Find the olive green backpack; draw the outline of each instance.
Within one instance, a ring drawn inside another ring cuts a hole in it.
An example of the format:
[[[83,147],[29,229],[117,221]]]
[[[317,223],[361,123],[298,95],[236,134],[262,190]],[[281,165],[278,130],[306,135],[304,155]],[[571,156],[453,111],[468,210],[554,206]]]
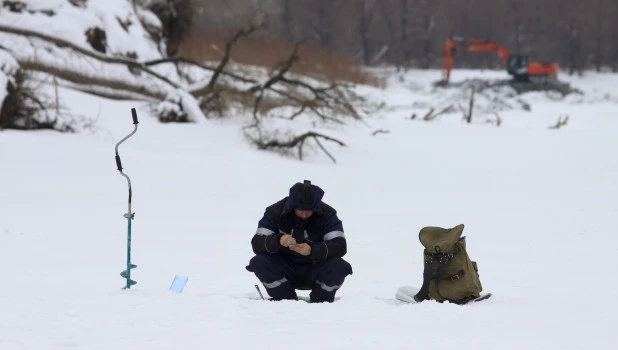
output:
[[[437,227],[423,227],[419,233],[419,238],[424,248],[424,262],[423,285],[414,298],[417,301],[433,299],[439,302],[447,301],[458,304],[464,304],[481,296],[482,287],[479,277],[477,264],[469,258],[466,248],[465,236],[461,237],[465,225],[461,224],[453,228],[449,229]]]

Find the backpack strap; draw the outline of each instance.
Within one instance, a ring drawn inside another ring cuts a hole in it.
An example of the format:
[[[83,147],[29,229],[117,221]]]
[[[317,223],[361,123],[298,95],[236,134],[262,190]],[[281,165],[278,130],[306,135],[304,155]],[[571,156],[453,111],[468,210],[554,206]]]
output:
[[[425,261],[423,275],[423,283],[421,288],[418,293],[414,297],[414,301],[419,302],[429,299],[429,285],[432,277],[433,254],[425,254]]]
[[[464,275],[464,271],[460,271],[456,274],[452,276],[443,277],[445,265],[452,259],[454,255],[459,253],[462,250],[458,248],[452,253],[425,253],[425,261],[423,275],[423,283],[418,293],[414,297],[414,301],[419,302],[429,299],[429,285],[432,278],[432,270],[433,264],[437,259],[438,267],[435,278],[436,284],[436,291],[439,297],[450,302],[461,305],[467,303],[468,299],[456,300],[449,299],[442,296],[439,291],[439,283],[442,279],[453,281],[460,279]]]

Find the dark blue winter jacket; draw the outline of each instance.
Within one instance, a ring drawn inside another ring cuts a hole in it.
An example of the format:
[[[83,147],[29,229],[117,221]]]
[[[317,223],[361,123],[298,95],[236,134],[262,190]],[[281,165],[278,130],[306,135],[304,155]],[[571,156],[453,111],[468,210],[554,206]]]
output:
[[[254,253],[278,254],[294,263],[299,264],[318,262],[333,257],[342,257],[346,254],[347,248],[342,223],[337,216],[336,210],[321,201],[325,191],[306,180],[304,183],[297,183],[290,188],[289,196],[266,208],[264,215],[258,224],[258,228],[251,242]],[[312,247],[310,256],[304,256],[280,245],[280,237],[285,234],[289,234],[293,236],[298,244],[307,243]],[[302,210],[313,210],[313,215],[306,219],[299,218],[294,212],[294,208]]]

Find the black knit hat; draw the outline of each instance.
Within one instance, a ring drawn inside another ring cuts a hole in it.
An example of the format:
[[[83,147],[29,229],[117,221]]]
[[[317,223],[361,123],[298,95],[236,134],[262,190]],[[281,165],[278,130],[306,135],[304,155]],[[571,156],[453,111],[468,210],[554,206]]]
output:
[[[314,187],[309,180],[304,180],[299,192],[299,197],[298,201],[295,206],[295,209],[302,210],[312,210],[314,206],[314,200],[315,200],[314,196],[316,191]]]
[[[297,182],[289,189],[289,195],[284,207],[283,213],[290,213],[293,209],[304,210],[311,210],[315,213],[322,213],[322,207],[321,202],[325,192],[319,187],[313,184],[308,180],[304,180],[304,183]]]

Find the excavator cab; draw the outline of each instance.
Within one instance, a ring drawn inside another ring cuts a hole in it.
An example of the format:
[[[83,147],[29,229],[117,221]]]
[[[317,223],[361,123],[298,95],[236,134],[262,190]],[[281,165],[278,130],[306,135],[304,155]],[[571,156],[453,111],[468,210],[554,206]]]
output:
[[[524,55],[513,54],[508,57],[507,63],[507,73],[513,76],[515,81],[529,81],[529,69],[528,71],[529,64],[528,57]]]

